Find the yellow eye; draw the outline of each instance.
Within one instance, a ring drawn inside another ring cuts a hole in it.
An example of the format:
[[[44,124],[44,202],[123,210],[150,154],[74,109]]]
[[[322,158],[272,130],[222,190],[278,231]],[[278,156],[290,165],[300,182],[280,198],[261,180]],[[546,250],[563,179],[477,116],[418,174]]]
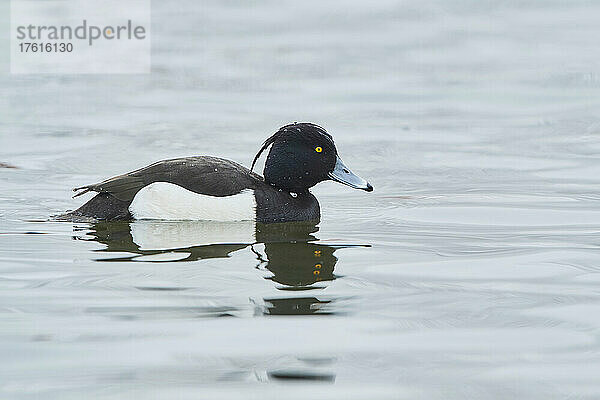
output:
[[[322,151],[322,148],[319,146],[315,148],[315,151],[319,153],[323,152]]]

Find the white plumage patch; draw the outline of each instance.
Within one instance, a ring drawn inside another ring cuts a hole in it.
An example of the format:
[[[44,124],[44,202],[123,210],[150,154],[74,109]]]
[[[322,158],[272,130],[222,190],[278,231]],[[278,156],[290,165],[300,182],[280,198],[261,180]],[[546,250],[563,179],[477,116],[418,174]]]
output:
[[[130,224],[130,229],[133,241],[139,246],[140,250],[159,250],[178,249],[204,245],[219,244],[255,244],[255,221],[224,222],[206,221],[179,221],[175,222],[165,221],[137,221]]]
[[[135,219],[187,220],[237,221],[255,220],[256,203],[253,190],[247,189],[238,194],[224,197],[218,197],[199,194],[188,190],[178,185],[166,182],[155,182],[143,188],[137,193],[129,207],[129,211]]]

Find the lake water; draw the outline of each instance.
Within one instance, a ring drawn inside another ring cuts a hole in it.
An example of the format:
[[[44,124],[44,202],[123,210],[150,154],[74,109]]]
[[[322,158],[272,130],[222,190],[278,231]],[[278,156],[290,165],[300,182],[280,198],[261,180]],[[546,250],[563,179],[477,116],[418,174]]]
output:
[[[7,51],[3,51],[0,81],[0,161],[18,168],[0,168],[0,398],[5,399],[113,399],[134,398],[229,399],[410,399],[588,399],[600,398],[600,52],[598,48],[600,3],[589,1],[448,1],[362,2],[153,2],[152,75],[8,75]],[[207,154],[222,156],[249,165],[261,142],[283,124],[293,121],[312,121],[329,129],[346,164],[376,188],[371,194],[329,182],[314,188],[322,209],[321,224],[261,228],[254,243],[230,241],[228,234],[244,227],[197,222],[145,222],[102,224],[51,222],[48,217],[81,204],[70,189],[172,157]]]

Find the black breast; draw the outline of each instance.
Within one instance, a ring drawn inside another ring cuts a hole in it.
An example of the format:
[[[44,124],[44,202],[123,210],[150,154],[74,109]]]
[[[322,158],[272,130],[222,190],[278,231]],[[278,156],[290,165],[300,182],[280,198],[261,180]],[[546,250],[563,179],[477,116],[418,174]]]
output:
[[[256,216],[257,222],[266,223],[304,221],[313,221],[317,222],[320,218],[320,209],[319,204],[314,195],[307,191],[294,196],[288,192],[279,190],[267,184],[262,183],[255,188],[256,208]]]

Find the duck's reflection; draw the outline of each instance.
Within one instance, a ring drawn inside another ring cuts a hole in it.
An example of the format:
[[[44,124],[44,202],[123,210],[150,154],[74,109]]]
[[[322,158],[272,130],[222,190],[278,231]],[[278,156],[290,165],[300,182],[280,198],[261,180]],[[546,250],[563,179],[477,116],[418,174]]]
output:
[[[96,261],[149,261],[153,262],[174,261],[194,261],[199,259],[220,258],[228,257],[232,252],[248,247],[252,242],[250,237],[242,238],[237,231],[249,228],[245,225],[236,228],[235,224],[214,223],[204,224],[187,221],[179,222],[138,221],[134,222],[104,222],[93,224],[88,235],[94,240],[107,246],[99,252],[118,253],[129,253],[120,257],[103,258]],[[232,231],[232,240],[222,241],[228,226]],[[180,255],[180,257],[161,257],[161,255]]]
[[[333,272],[338,259],[333,253],[340,248],[332,246],[306,242],[288,243],[265,243],[265,252],[267,256],[267,260],[265,268],[272,272],[274,276],[267,278],[282,285],[279,289],[286,290],[306,290],[321,287],[319,286],[314,286],[314,283],[334,280],[336,277]]]
[[[326,315],[335,314],[332,310],[328,308],[328,305],[335,301],[331,299],[323,300],[314,297],[292,297],[288,298],[274,298],[264,299],[266,306],[263,314],[274,315]]]
[[[91,230],[87,230],[85,238],[102,243],[107,247],[99,252],[120,253],[117,257],[102,258],[97,261],[148,261],[153,262],[176,261],[192,261],[204,259],[229,257],[232,253],[246,248],[253,252],[258,264],[257,268],[270,271],[272,275],[266,278],[276,283],[276,289],[290,291],[321,289],[330,281],[336,280],[334,269],[338,259],[334,254],[338,249],[351,246],[335,246],[316,243],[318,239],[313,235],[319,230],[315,223],[292,223],[263,225],[254,223],[181,222],[135,221],[137,222],[103,222],[92,225]],[[328,305],[332,300],[313,297],[265,298],[264,313],[272,315],[311,314],[327,314]],[[75,238],[82,239],[82,235]]]

